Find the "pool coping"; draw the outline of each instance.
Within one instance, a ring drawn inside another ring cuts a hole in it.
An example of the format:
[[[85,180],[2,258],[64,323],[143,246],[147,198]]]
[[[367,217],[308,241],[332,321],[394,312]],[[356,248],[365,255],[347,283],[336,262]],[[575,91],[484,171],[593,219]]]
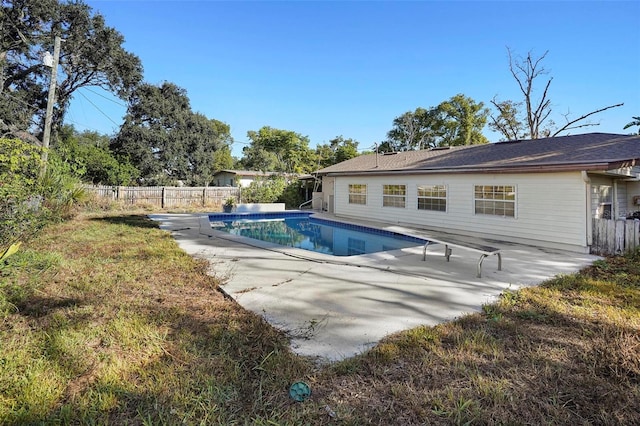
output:
[[[207,213],[200,216],[200,233],[209,237],[239,243],[258,248],[277,252],[300,259],[321,263],[358,266],[406,274],[401,270],[388,265],[383,267],[379,266],[380,261],[387,261],[406,256],[414,256],[421,253],[424,243],[418,243],[414,246],[406,248],[359,255],[345,256],[338,256],[292,247],[283,246],[278,244],[232,234],[212,228],[210,219],[211,215],[246,216],[252,216],[252,213]],[[321,214],[314,212],[309,215],[315,219],[347,225],[355,229],[360,228],[383,231],[386,233],[404,235],[408,237],[423,240],[425,239],[416,236],[395,231],[389,231],[371,226],[360,225],[354,222],[329,219]],[[279,214],[284,212],[261,212],[254,215],[261,216],[266,213]],[[437,242],[429,245],[436,246]],[[302,211],[296,211],[299,215]],[[417,275],[411,273],[408,275]]]

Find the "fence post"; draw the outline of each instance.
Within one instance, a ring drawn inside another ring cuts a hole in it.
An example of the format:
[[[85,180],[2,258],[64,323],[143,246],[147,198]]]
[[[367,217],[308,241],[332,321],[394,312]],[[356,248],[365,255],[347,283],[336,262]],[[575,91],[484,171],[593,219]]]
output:
[[[625,231],[626,225],[625,220],[615,220],[614,231],[614,254],[620,254],[625,252]]]
[[[166,200],[166,187],[163,186],[162,189],[161,207],[162,208],[164,209],[165,208]]]

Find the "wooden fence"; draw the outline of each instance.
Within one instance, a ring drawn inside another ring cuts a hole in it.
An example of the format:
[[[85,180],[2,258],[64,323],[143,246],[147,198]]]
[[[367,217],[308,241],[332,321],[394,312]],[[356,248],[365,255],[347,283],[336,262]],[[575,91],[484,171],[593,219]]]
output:
[[[640,220],[630,220],[620,219],[616,220],[604,219],[593,219],[593,242],[591,248],[591,253],[601,255],[616,255],[631,252],[640,246]]]
[[[240,189],[233,187],[136,187],[114,186],[87,186],[86,189],[100,198],[104,198],[129,204],[149,204],[163,208],[191,206],[205,206],[210,205],[215,206],[222,205],[227,198],[234,197],[238,203],[240,196]]]

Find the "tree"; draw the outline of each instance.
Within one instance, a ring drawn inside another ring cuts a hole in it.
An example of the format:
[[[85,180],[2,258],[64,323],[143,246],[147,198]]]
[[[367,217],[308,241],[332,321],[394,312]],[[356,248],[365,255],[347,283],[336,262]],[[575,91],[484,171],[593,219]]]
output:
[[[358,156],[358,149],[359,142],[352,139],[343,139],[342,135],[330,140],[330,146],[334,149],[335,155],[335,162],[338,163],[354,158]]]
[[[380,144],[378,152],[417,150],[442,146],[466,145],[487,143],[488,141],[482,134],[489,112],[482,102],[476,103],[473,99],[462,94],[457,94],[448,100],[441,102],[438,106],[427,109],[419,107],[414,111],[409,111],[394,119],[392,128],[387,134],[387,140]]]
[[[58,133],[58,137],[52,148],[73,173],[84,182],[95,184],[112,185],[127,185],[139,178],[139,171],[127,161],[117,159],[109,149],[109,137],[95,132],[87,131],[79,133],[70,125],[64,125]]]
[[[213,153],[213,157],[212,168],[216,171],[234,169],[234,159],[231,154],[231,150],[229,146],[224,146],[218,150]]]
[[[625,129],[625,130],[631,127],[638,126],[638,135],[640,135],[640,116],[634,116],[632,121],[625,125],[623,129]]]
[[[328,167],[335,164],[335,153],[329,144],[320,144],[316,146],[315,154],[317,161],[317,168],[323,168]]]
[[[557,128],[555,122],[551,119],[552,109],[551,101],[549,97],[549,90],[553,77],[547,80],[540,95],[537,95],[537,91],[535,86],[536,80],[549,73],[541,63],[547,57],[548,51],[536,58],[530,50],[525,58],[514,57],[511,49],[507,47],[510,73],[515,80],[524,98],[522,102],[506,101],[500,101],[495,97],[491,102],[499,113],[491,118],[491,128],[501,133],[507,140],[525,138],[537,139],[541,137],[554,137],[563,132],[579,128],[599,125],[599,123],[583,122],[587,118],[600,112],[623,105],[622,103],[608,106],[582,115],[576,119],[569,119],[569,114],[564,114],[565,124]],[[523,103],[526,108],[522,118],[519,109]]]
[[[61,37],[64,41],[61,46],[60,63],[62,69],[56,92],[57,101],[54,110],[52,126],[54,130],[60,127],[70,100],[74,92],[81,87],[98,86],[125,99],[142,79],[142,66],[139,58],[123,49],[124,38],[119,32],[105,25],[103,16],[92,12],[91,8],[80,1],[60,2],[56,0],[3,0],[0,16],[0,97],[0,132],[20,136],[29,128],[37,133],[42,130],[50,70],[42,65],[42,53],[46,50],[52,51],[55,36]]]
[[[121,158],[128,158],[132,164],[139,168],[144,184],[163,184],[181,181],[190,185],[207,185],[211,179],[214,171],[214,154],[232,143],[229,126],[217,120],[209,120],[204,115],[192,112],[186,91],[172,83],[165,82],[160,86],[142,84],[132,94],[123,126],[111,144],[111,149]]]
[[[345,140],[343,136],[338,136],[329,141],[329,144],[323,144],[316,147],[315,155],[318,160],[318,166],[321,168],[330,166],[355,157],[359,155],[358,150],[359,142],[350,138]]]
[[[308,173],[312,171],[315,165],[313,159],[315,153],[308,147],[309,141],[308,137],[291,131],[272,128],[267,125],[256,131],[248,131],[247,136],[251,140],[251,144],[243,149],[243,154],[242,164],[246,169],[253,170],[272,171],[290,173]]]
[[[419,150],[437,146],[437,141],[442,132],[442,121],[440,115],[440,111],[436,108],[425,109],[418,106],[414,112],[409,111],[397,117],[393,121],[393,127],[387,134],[387,143],[380,148],[387,150],[398,151]]]
[[[243,148],[243,156],[241,159],[239,164],[240,168],[247,170],[268,171],[281,171],[282,168],[281,163],[278,157],[275,153],[260,147],[250,145]]]
[[[495,96],[491,102],[497,110],[498,114],[490,117],[491,121],[488,126],[493,130],[503,135],[508,140],[518,140],[526,138],[528,134],[525,125],[518,117],[520,108],[522,104],[510,100],[502,101],[498,101]]]
[[[441,103],[437,108],[442,124],[443,133],[438,143],[439,146],[460,146],[489,143],[487,139],[481,132],[486,124],[489,111],[482,102],[476,103],[473,99],[462,94],[457,94],[448,100]]]

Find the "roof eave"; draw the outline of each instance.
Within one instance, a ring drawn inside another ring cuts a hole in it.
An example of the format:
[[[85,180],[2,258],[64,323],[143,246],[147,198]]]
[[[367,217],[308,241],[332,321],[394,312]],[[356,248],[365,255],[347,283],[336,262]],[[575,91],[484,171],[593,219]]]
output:
[[[441,174],[499,173],[531,173],[554,172],[579,171],[603,171],[623,167],[628,163],[624,162],[614,163],[603,162],[593,163],[559,164],[555,165],[502,166],[496,167],[463,167],[424,169],[407,169],[385,170],[350,171],[336,172],[330,172],[321,175],[330,176],[393,175],[403,174],[407,175],[424,174]]]

